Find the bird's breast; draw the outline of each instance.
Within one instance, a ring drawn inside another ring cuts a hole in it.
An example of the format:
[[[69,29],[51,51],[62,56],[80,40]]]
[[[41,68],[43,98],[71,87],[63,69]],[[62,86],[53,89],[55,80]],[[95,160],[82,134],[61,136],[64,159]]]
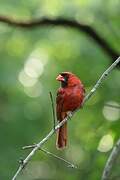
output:
[[[80,87],[73,87],[75,88],[71,87],[73,88],[66,88],[65,93],[63,106],[63,110],[64,112],[69,111],[73,111],[79,107],[81,106],[84,96],[84,92],[82,88]]]

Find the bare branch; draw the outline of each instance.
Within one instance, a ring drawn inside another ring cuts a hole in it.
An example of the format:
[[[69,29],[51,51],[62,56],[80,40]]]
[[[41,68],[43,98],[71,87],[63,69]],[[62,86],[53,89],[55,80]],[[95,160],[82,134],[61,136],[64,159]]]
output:
[[[32,149],[38,145],[36,144],[32,144],[34,145],[30,145],[22,147],[23,150],[28,149]],[[40,149],[41,149],[41,148],[40,147]]]
[[[116,66],[118,65],[120,61],[120,57],[119,56],[117,60],[115,60],[115,61],[102,75],[97,82],[90,92],[91,93],[87,93],[89,94],[84,98],[83,104],[94,94],[92,93],[96,93],[95,92],[99,86],[100,86],[103,81],[115,67]]]
[[[15,180],[18,175],[26,165],[31,159],[34,155],[41,147],[44,143],[46,143],[49,139],[57,130],[58,129],[66,122],[71,119],[71,118],[76,112],[80,110],[80,108],[78,108],[78,109],[69,114],[64,120],[57,125],[56,125],[55,129],[53,129],[44,137],[46,138],[44,138],[37,144],[36,145],[30,153],[24,160],[22,164],[20,164],[19,168],[16,173],[12,180]],[[100,86],[103,81],[115,67],[120,61],[120,56],[108,69],[104,72],[95,85],[85,98],[84,98],[82,106],[86,103],[95,92],[96,91],[99,86],[100,88]]]
[[[42,148],[41,151],[42,151],[47,154],[55,158],[64,162],[69,166],[67,167],[78,169],[78,167],[70,162],[61,157],[58,156]]]
[[[45,26],[61,26],[66,27],[73,28],[79,31],[81,31],[86,34],[96,42],[112,60],[112,61],[118,57],[119,56],[118,52],[117,52],[109,45],[107,41],[102,38],[95,30],[94,28],[88,25],[83,24],[73,19],[59,18],[49,19],[51,18],[42,18],[30,20],[16,20],[11,17],[4,16],[0,16],[0,22],[7,24],[10,26],[15,27],[27,29],[38,28],[36,27],[41,28]]]
[[[114,166],[117,159],[120,154],[120,139],[119,139],[113,149],[107,161],[103,172],[102,179],[100,180],[109,180],[110,179],[111,171],[113,167]]]
[[[49,92],[50,97],[51,101],[52,108],[53,120],[53,127],[55,130],[56,121],[55,116],[54,103],[53,99],[52,92]]]
[[[62,161],[68,165],[68,167],[78,169],[78,167],[72,163],[67,160],[63,159],[65,158],[60,157],[53,153],[49,152],[49,151],[42,148],[38,149],[45,153],[57,159]],[[32,150],[35,146],[36,148],[36,144],[33,145],[25,146],[22,148],[23,150],[32,148]]]

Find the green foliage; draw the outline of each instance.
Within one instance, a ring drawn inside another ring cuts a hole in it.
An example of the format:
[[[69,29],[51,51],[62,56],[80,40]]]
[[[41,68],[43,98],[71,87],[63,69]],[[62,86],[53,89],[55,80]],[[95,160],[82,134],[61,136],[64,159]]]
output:
[[[32,29],[28,30],[10,27],[4,24],[0,23],[0,111],[0,180],[11,179],[17,168],[20,157],[25,157],[30,152],[21,150],[22,146],[28,145],[39,141],[49,132],[53,125],[51,106],[49,95],[49,91],[53,92],[55,98],[57,89],[59,86],[55,79],[59,72],[64,71],[70,71],[78,75],[84,83],[87,92],[89,91],[103,72],[111,64],[111,59],[102,51],[100,47],[84,34],[73,29],[57,27],[48,27]],[[120,121],[120,110],[114,109],[109,107],[105,107],[105,102],[120,103],[120,71],[116,68],[110,75],[93,97],[89,101],[81,111],[77,113],[69,123],[69,146],[63,151],[57,151],[55,145],[55,137],[53,137],[46,143],[45,147],[68,160],[79,166],[81,171],[67,168],[63,163],[46,155],[42,152],[38,152],[26,168],[23,174],[18,177],[18,180],[32,180],[45,179],[72,180],[76,179],[95,180],[100,179],[107,158],[114,142],[119,138]],[[36,18],[44,16],[53,17],[59,16],[72,18],[94,27],[100,35],[106,39],[114,49],[119,50],[120,36],[119,32],[120,26],[119,20],[120,14],[119,8],[120,4],[119,0],[111,0],[105,1],[101,0],[97,1],[91,0],[76,0],[68,1],[60,0],[56,1],[40,0],[23,0],[19,1],[13,0],[9,1],[7,0],[0,3],[0,10],[1,14],[20,19],[24,19]],[[120,171],[118,166],[116,174]]]

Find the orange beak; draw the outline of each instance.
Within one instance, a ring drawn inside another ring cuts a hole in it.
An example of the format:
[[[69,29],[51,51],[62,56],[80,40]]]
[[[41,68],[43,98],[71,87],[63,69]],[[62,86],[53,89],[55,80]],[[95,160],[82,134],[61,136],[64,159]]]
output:
[[[64,77],[62,75],[58,75],[56,79],[58,81],[65,81]]]

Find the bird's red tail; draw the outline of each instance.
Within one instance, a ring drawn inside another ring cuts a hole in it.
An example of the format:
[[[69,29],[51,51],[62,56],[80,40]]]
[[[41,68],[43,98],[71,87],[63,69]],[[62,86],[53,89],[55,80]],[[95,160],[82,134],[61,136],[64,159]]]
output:
[[[56,145],[58,149],[62,149],[66,147],[67,143],[67,121],[63,126],[59,128],[57,135],[57,140]]]

